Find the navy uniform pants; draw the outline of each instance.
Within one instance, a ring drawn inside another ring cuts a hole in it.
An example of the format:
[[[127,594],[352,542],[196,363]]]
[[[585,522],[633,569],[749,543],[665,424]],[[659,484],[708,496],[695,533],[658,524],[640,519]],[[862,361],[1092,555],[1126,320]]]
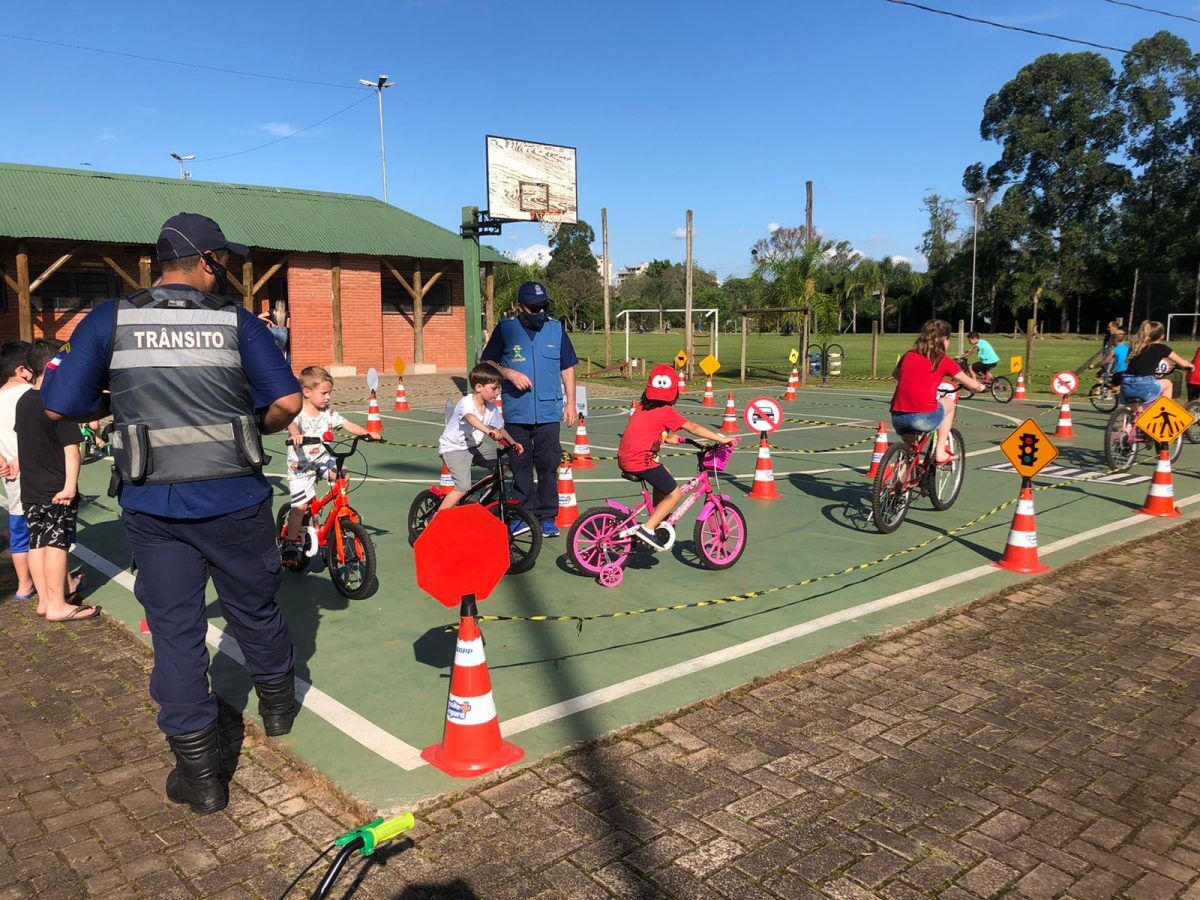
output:
[[[288,629],[275,599],[283,575],[269,501],[223,516],[198,520],[171,519],[128,510],[122,514],[137,569],[135,595],[144,608],[153,639],[154,666],[150,681],[150,696],[160,707],[158,725],[166,736],[198,732],[217,720],[217,704],[208,682],[209,651],[205,641],[208,626],[205,593],[209,577],[213,581],[230,636],[237,641],[250,674],[257,681],[268,682],[282,680],[294,666],[293,647]]]
[[[558,422],[535,424],[526,424],[506,422],[505,427],[515,440],[524,447],[524,454],[509,456],[513,473],[513,490],[516,501],[541,521],[554,520],[559,512],[557,472],[563,452],[560,437],[560,426]],[[535,470],[537,475],[537,486],[533,485]]]

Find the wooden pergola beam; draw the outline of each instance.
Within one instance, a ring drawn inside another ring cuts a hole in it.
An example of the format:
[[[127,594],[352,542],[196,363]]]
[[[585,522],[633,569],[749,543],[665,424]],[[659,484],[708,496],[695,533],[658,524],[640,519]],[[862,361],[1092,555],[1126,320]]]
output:
[[[3,277],[10,290],[11,290],[15,293],[19,293],[20,288],[17,282],[5,272],[3,273]]]
[[[277,274],[280,270],[287,262],[291,255],[290,253],[284,255],[265,272],[254,284],[253,293],[257,294],[275,274]]]
[[[27,246],[23,241],[17,244],[16,264],[17,272],[18,313],[20,339],[26,341],[32,341],[33,337],[28,252]]]
[[[62,255],[36,278],[29,284],[29,291],[32,293],[37,291],[45,281],[51,277],[82,248],[78,247]]]
[[[118,263],[107,255],[101,254],[101,259],[128,285],[134,290],[138,290],[141,286],[138,281],[134,280]]]
[[[390,272],[399,282],[412,299],[415,301],[417,295],[414,289],[393,264],[386,257],[383,262]]]

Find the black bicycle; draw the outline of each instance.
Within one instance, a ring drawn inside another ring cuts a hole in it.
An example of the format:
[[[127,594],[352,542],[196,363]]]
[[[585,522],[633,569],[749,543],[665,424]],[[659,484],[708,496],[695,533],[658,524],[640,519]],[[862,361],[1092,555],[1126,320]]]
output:
[[[509,535],[510,557],[509,575],[528,572],[535,564],[542,545],[543,538],[540,520],[508,496],[503,469],[505,457],[515,451],[512,445],[505,441],[500,443],[493,471],[472,485],[459,503],[475,502],[481,504],[501,520]],[[413,544],[432,520],[449,488],[441,486],[420,491],[411,504],[408,517],[408,543]]]

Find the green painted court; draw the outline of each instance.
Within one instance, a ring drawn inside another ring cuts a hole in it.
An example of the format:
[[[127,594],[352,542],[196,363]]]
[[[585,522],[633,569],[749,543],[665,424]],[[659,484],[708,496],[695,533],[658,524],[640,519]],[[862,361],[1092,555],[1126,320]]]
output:
[[[739,564],[722,573],[700,569],[690,548],[694,510],[680,523],[678,543],[670,554],[636,553],[619,588],[609,589],[572,571],[565,558],[565,537],[547,540],[533,572],[506,578],[481,608],[482,615],[600,615],[721,598],[747,599],[699,608],[590,620],[581,628],[566,622],[483,622],[487,656],[503,730],[533,760],[844,646],[858,639],[1023,581],[989,565],[1003,550],[1014,507],[984,515],[1018,495],[1019,477],[1002,471],[998,443],[1027,415],[1052,433],[1057,411],[1046,402],[1002,405],[983,399],[960,402],[958,420],[970,456],[958,504],[939,514],[923,499],[895,534],[881,536],[870,527],[870,487],[865,475],[877,422],[887,416],[887,393],[809,387],[784,411],[789,420],[772,436],[775,479],[783,499],[769,502],[748,499],[757,453],[754,439],[744,440],[722,483],[748,518],[749,546]],[[369,475],[351,496],[379,550],[379,587],[369,599],[348,602],[335,591],[325,571],[296,576],[287,572],[280,598],[296,646],[298,675],[312,685],[287,746],[349,791],[387,810],[463,785],[424,764],[418,751],[441,738],[456,615],[417,590],[405,525],[409,505],[416,492],[438,480],[436,451],[408,445],[436,445],[444,411],[438,407],[383,415],[389,445],[366,447]],[[1037,478],[1036,506],[1041,559],[1054,567],[1167,525],[1132,513],[1146,496],[1151,465],[1115,481],[1075,480],[1104,469],[1101,441],[1104,418],[1084,404],[1073,407],[1076,440],[1061,442],[1058,476]],[[141,618],[115,503],[104,496],[107,464],[86,465],[80,491],[98,500],[81,505],[78,555],[97,587],[91,599],[135,631]],[[580,510],[635,493],[612,462],[629,398],[593,399],[587,426],[596,468],[574,473]],[[250,683],[214,602],[209,612],[217,692],[236,707],[247,706]],[[1197,510],[1199,448],[1186,444],[1175,471],[1175,497],[1186,516]],[[695,384],[678,407],[687,416],[717,427],[723,407],[704,408]],[[748,398],[783,393],[778,385],[737,390],[738,418]],[[694,456],[665,459],[680,481],[694,473]],[[271,439],[273,475],[283,473],[282,441]],[[812,584],[769,590],[827,574]],[[462,565],[471,566],[471,547],[463,545]],[[276,506],[285,499],[281,479],[277,478]]]

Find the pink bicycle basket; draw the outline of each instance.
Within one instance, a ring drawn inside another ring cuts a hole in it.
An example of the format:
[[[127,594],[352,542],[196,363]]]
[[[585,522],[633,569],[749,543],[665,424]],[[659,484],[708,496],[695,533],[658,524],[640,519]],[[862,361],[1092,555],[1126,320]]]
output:
[[[712,468],[718,472],[724,472],[730,459],[733,457],[733,446],[721,446],[705,452],[702,458],[703,465],[707,468]]]

